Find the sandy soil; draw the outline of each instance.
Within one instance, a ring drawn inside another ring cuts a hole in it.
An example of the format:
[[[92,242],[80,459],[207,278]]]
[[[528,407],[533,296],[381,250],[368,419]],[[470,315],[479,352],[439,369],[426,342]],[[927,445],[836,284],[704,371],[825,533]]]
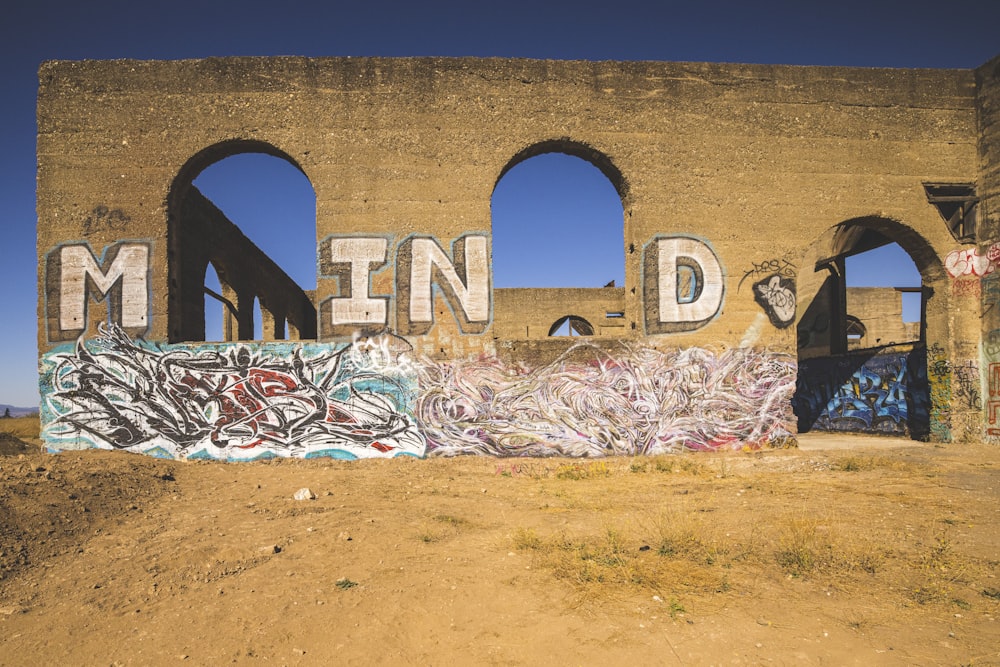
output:
[[[356,461],[281,461],[247,464],[176,462],[96,451],[44,456],[24,434],[25,447],[6,436],[0,466],[0,665],[160,665],[164,664],[387,665],[712,665],[1000,665],[1000,447],[970,444],[939,446],[864,439],[811,439],[808,449],[594,461],[462,459]],[[294,499],[306,487],[316,498]]]

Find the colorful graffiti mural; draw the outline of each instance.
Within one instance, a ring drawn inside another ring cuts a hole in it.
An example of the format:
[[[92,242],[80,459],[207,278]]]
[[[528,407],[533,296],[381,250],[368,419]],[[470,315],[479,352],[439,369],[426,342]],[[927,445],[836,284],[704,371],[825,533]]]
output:
[[[933,344],[927,350],[926,374],[930,401],[929,424],[932,435],[939,441],[946,442],[951,440],[951,412],[952,390],[951,384],[952,368],[945,350],[939,344]]]
[[[428,452],[435,455],[484,454],[499,456],[589,456],[653,454],[689,449],[752,448],[781,443],[791,436],[789,402],[794,388],[795,362],[791,357],[764,352],[734,349],[718,355],[698,347],[665,352],[643,347],[625,347],[616,355],[584,343],[569,349],[557,362],[535,369],[506,366],[493,359],[456,361],[421,368],[422,391],[416,414],[428,443]]]
[[[926,352],[919,346],[911,351],[872,355],[847,355],[809,359],[800,362],[797,389],[793,403],[800,433],[812,430],[870,432],[876,433],[906,435],[916,438],[925,438],[930,429]]]
[[[93,447],[140,452],[164,457],[245,460],[279,456],[348,458],[477,454],[500,456],[599,456],[783,445],[792,437],[790,403],[795,381],[795,361],[791,356],[738,348],[719,354],[699,348],[669,351],[623,345],[613,353],[582,342],[550,364],[536,368],[505,364],[494,357],[442,362],[414,358],[406,340],[386,333],[342,346],[312,343],[241,343],[188,346],[154,344],[133,340],[118,327],[105,326],[99,337],[59,348],[43,358],[43,440],[51,450]]]
[[[355,345],[340,347],[285,343],[182,346],[156,345],[131,340],[118,326],[106,326],[99,337],[47,355],[42,361],[43,438],[50,449],[112,448],[174,458],[254,459],[281,456],[356,458],[405,454],[422,456],[426,445],[408,409],[416,390],[416,375],[397,371],[398,365],[386,363],[382,349]]]

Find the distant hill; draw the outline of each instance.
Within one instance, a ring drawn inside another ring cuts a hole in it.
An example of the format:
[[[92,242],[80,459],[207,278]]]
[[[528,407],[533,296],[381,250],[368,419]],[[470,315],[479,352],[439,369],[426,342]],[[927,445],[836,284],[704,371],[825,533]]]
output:
[[[0,417],[2,417],[9,408],[11,418],[12,417],[20,417],[38,413],[39,409],[36,407],[25,408],[27,407],[18,407],[4,404],[0,404]]]

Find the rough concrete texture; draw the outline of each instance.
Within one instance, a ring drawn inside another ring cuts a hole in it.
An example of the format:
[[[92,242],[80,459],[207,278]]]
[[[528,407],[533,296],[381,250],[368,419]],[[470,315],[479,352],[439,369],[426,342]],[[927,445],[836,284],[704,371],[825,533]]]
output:
[[[311,338],[303,313],[314,306],[318,339],[340,345],[387,329],[403,336],[414,353],[442,361],[552,347],[547,328],[570,314],[589,321],[597,341],[617,340],[661,350],[698,347],[759,349],[794,357],[803,339],[834,354],[846,351],[843,285],[823,288],[850,251],[894,240],[910,254],[922,275],[932,437],[944,440],[992,434],[1000,389],[993,390],[994,330],[993,242],[999,240],[998,60],[973,70],[920,70],[655,62],[581,62],[459,58],[310,58],[278,57],[161,61],[47,62],[40,68],[38,159],[39,345],[43,358],[68,339],[96,336],[98,323],[109,319],[148,341],[197,341],[204,325],[199,294],[208,259],[189,212],[193,178],[209,164],[236,153],[256,150],[284,158],[305,172],[316,192],[318,283],[310,305],[290,288],[262,299],[263,284],[242,288],[260,298],[274,338]],[[505,172],[524,159],[552,150],[582,157],[601,169],[622,196],[625,286],[583,293],[493,290],[489,257],[491,193]],[[980,226],[975,245],[957,242],[924,191],[924,183],[976,183]],[[819,329],[809,311],[815,299],[831,312]],[[963,391],[956,369],[973,367],[974,378]],[[240,288],[219,276],[238,302]]]
[[[905,322],[903,318],[902,291],[891,288],[849,287],[846,291],[846,308],[848,316],[856,318],[861,327],[854,336],[848,335],[848,349],[875,347],[905,343],[920,340],[919,322]]]
[[[494,337],[499,340],[544,339],[553,335],[552,328],[566,317],[581,318],[585,323],[582,330],[590,329],[588,334],[576,330],[570,335],[589,335],[600,337],[619,338],[629,337],[624,316],[625,288],[606,287],[602,288],[503,288],[494,290]]]

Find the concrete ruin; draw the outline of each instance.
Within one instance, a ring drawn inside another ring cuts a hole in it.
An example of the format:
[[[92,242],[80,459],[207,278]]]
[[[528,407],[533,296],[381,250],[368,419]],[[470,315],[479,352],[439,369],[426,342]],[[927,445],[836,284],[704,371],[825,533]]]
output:
[[[265,456],[602,455],[787,445],[803,429],[861,430],[944,442],[1000,436],[1000,273],[1000,58],[972,70],[886,69],[657,62],[581,62],[461,58],[239,58],[175,61],[59,61],[41,65],[38,105],[38,183],[39,331],[43,436],[50,449],[117,448],[163,456],[244,459]],[[600,169],[621,197],[625,285],[588,289],[500,289],[493,286],[491,196],[499,180],[518,163],[549,151],[581,157]],[[317,288],[304,291],[191,184],[201,171],[221,159],[248,151],[284,158],[307,176],[316,194]],[[910,255],[921,275],[921,323],[893,331],[884,297],[846,289],[844,258],[895,241]],[[218,300],[227,311],[227,343],[205,343],[205,298]],[[218,274],[221,293],[206,289],[206,270]],[[253,331],[253,303],[264,313],[263,331]]]

